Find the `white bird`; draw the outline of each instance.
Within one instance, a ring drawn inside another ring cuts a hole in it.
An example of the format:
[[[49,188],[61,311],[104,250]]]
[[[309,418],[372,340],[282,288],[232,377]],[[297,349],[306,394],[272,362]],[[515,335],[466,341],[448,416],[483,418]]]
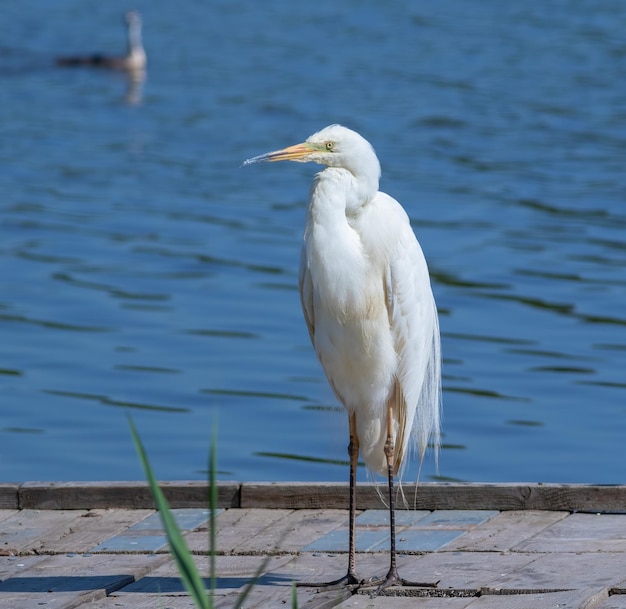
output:
[[[75,66],[87,66],[127,70],[131,72],[144,70],[147,63],[147,59],[142,40],[142,24],[141,17],[138,11],[134,10],[128,12],[125,17],[127,28],[127,54],[124,56],[110,56],[97,53],[83,56],[73,56],[59,57],[55,60],[57,65],[70,67]]]
[[[327,585],[343,583],[356,587],[365,583],[356,574],[355,553],[356,468],[359,449],[366,466],[372,471],[388,477],[391,541],[389,570],[385,578],[367,585],[379,584],[379,589],[395,584],[418,585],[399,578],[396,562],[394,502],[394,476],[400,476],[409,450],[415,448],[421,461],[430,441],[438,448],[441,398],[441,361],[438,317],[425,259],[405,211],[394,198],[378,190],[381,171],[378,159],[370,143],[356,132],[339,125],[331,125],[312,135],[303,143],[248,159],[244,164],[286,160],[319,163],[328,167],[316,175],[309,198],[300,267],[299,283],[302,307],[312,343],[330,384],[349,416],[350,497],[349,562],[347,575]]]

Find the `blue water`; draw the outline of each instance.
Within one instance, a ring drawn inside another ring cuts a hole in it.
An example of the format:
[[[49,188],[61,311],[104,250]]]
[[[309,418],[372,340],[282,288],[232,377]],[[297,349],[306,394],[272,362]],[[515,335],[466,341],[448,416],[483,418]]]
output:
[[[444,356],[444,423],[439,478],[470,481],[626,482],[626,5],[622,1],[414,2],[180,2],[94,3],[26,0],[5,6],[0,17],[0,373],[0,480],[117,480],[143,477],[128,432],[127,413],[133,415],[160,479],[204,478],[212,423],[217,417],[220,478],[244,480],[346,480],[347,419],[327,384],[310,345],[299,307],[297,269],[307,193],[317,165],[283,164],[240,168],[243,159],[301,141],[327,124],[339,122],[359,131],[374,144],[383,167],[382,187],[405,205],[428,260],[440,315]],[[54,68],[54,54],[124,50],[123,13],[136,6],[142,12],[149,63],[146,82],[130,83],[122,73]],[[433,458],[427,459],[421,479],[437,479]]]

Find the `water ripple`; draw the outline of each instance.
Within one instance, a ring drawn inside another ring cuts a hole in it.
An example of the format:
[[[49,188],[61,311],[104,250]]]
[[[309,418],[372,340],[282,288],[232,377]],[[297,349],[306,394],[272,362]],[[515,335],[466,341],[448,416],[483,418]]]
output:
[[[623,476],[625,424],[623,401],[626,337],[625,288],[626,113],[622,80],[624,3],[423,3],[316,3],[314,15],[305,3],[225,3],[208,12],[202,3],[151,3],[144,16],[150,67],[138,104],[130,103],[127,79],[104,71],[57,71],[49,59],[62,49],[86,52],[106,47],[120,32],[122,6],[106,2],[96,16],[87,3],[73,0],[60,4],[7,3],[0,61],[0,104],[2,111],[0,213],[0,369],[3,415],[0,474],[3,479],[122,479],[139,476],[123,410],[132,410],[155,453],[155,467],[163,478],[203,477],[212,411],[219,410],[220,471],[235,479],[343,480],[345,449],[348,419],[325,380],[303,323],[297,290],[298,262],[308,187],[318,167],[291,163],[241,169],[242,159],[300,141],[326,124],[339,121],[362,132],[374,145],[382,165],[381,188],[403,203],[427,258],[440,317],[444,359],[444,437],[439,468],[427,457],[421,478],[493,481],[619,482]],[[311,40],[342,40],[342,44],[310,44]],[[405,475],[415,478],[418,464],[411,463]]]

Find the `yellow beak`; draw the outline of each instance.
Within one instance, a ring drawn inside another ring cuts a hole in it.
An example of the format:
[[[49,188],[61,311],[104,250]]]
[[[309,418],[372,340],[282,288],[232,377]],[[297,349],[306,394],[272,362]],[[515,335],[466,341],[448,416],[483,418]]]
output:
[[[317,150],[315,148],[306,142],[295,145],[290,146],[280,150],[267,153],[248,159],[244,163],[244,165],[254,164],[260,162],[271,162],[287,160],[298,160],[303,159]]]

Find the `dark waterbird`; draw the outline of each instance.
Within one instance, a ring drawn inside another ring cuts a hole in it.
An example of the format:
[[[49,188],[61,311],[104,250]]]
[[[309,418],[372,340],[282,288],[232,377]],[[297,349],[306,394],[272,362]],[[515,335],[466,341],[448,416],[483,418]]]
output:
[[[134,71],[140,71],[146,68],[147,59],[142,40],[142,24],[141,17],[138,11],[130,11],[126,14],[125,19],[127,26],[128,48],[127,54],[123,56],[113,56],[97,53],[88,55],[66,56],[61,56],[56,59],[56,65],[60,66],[69,67],[89,66],[93,67]]]

